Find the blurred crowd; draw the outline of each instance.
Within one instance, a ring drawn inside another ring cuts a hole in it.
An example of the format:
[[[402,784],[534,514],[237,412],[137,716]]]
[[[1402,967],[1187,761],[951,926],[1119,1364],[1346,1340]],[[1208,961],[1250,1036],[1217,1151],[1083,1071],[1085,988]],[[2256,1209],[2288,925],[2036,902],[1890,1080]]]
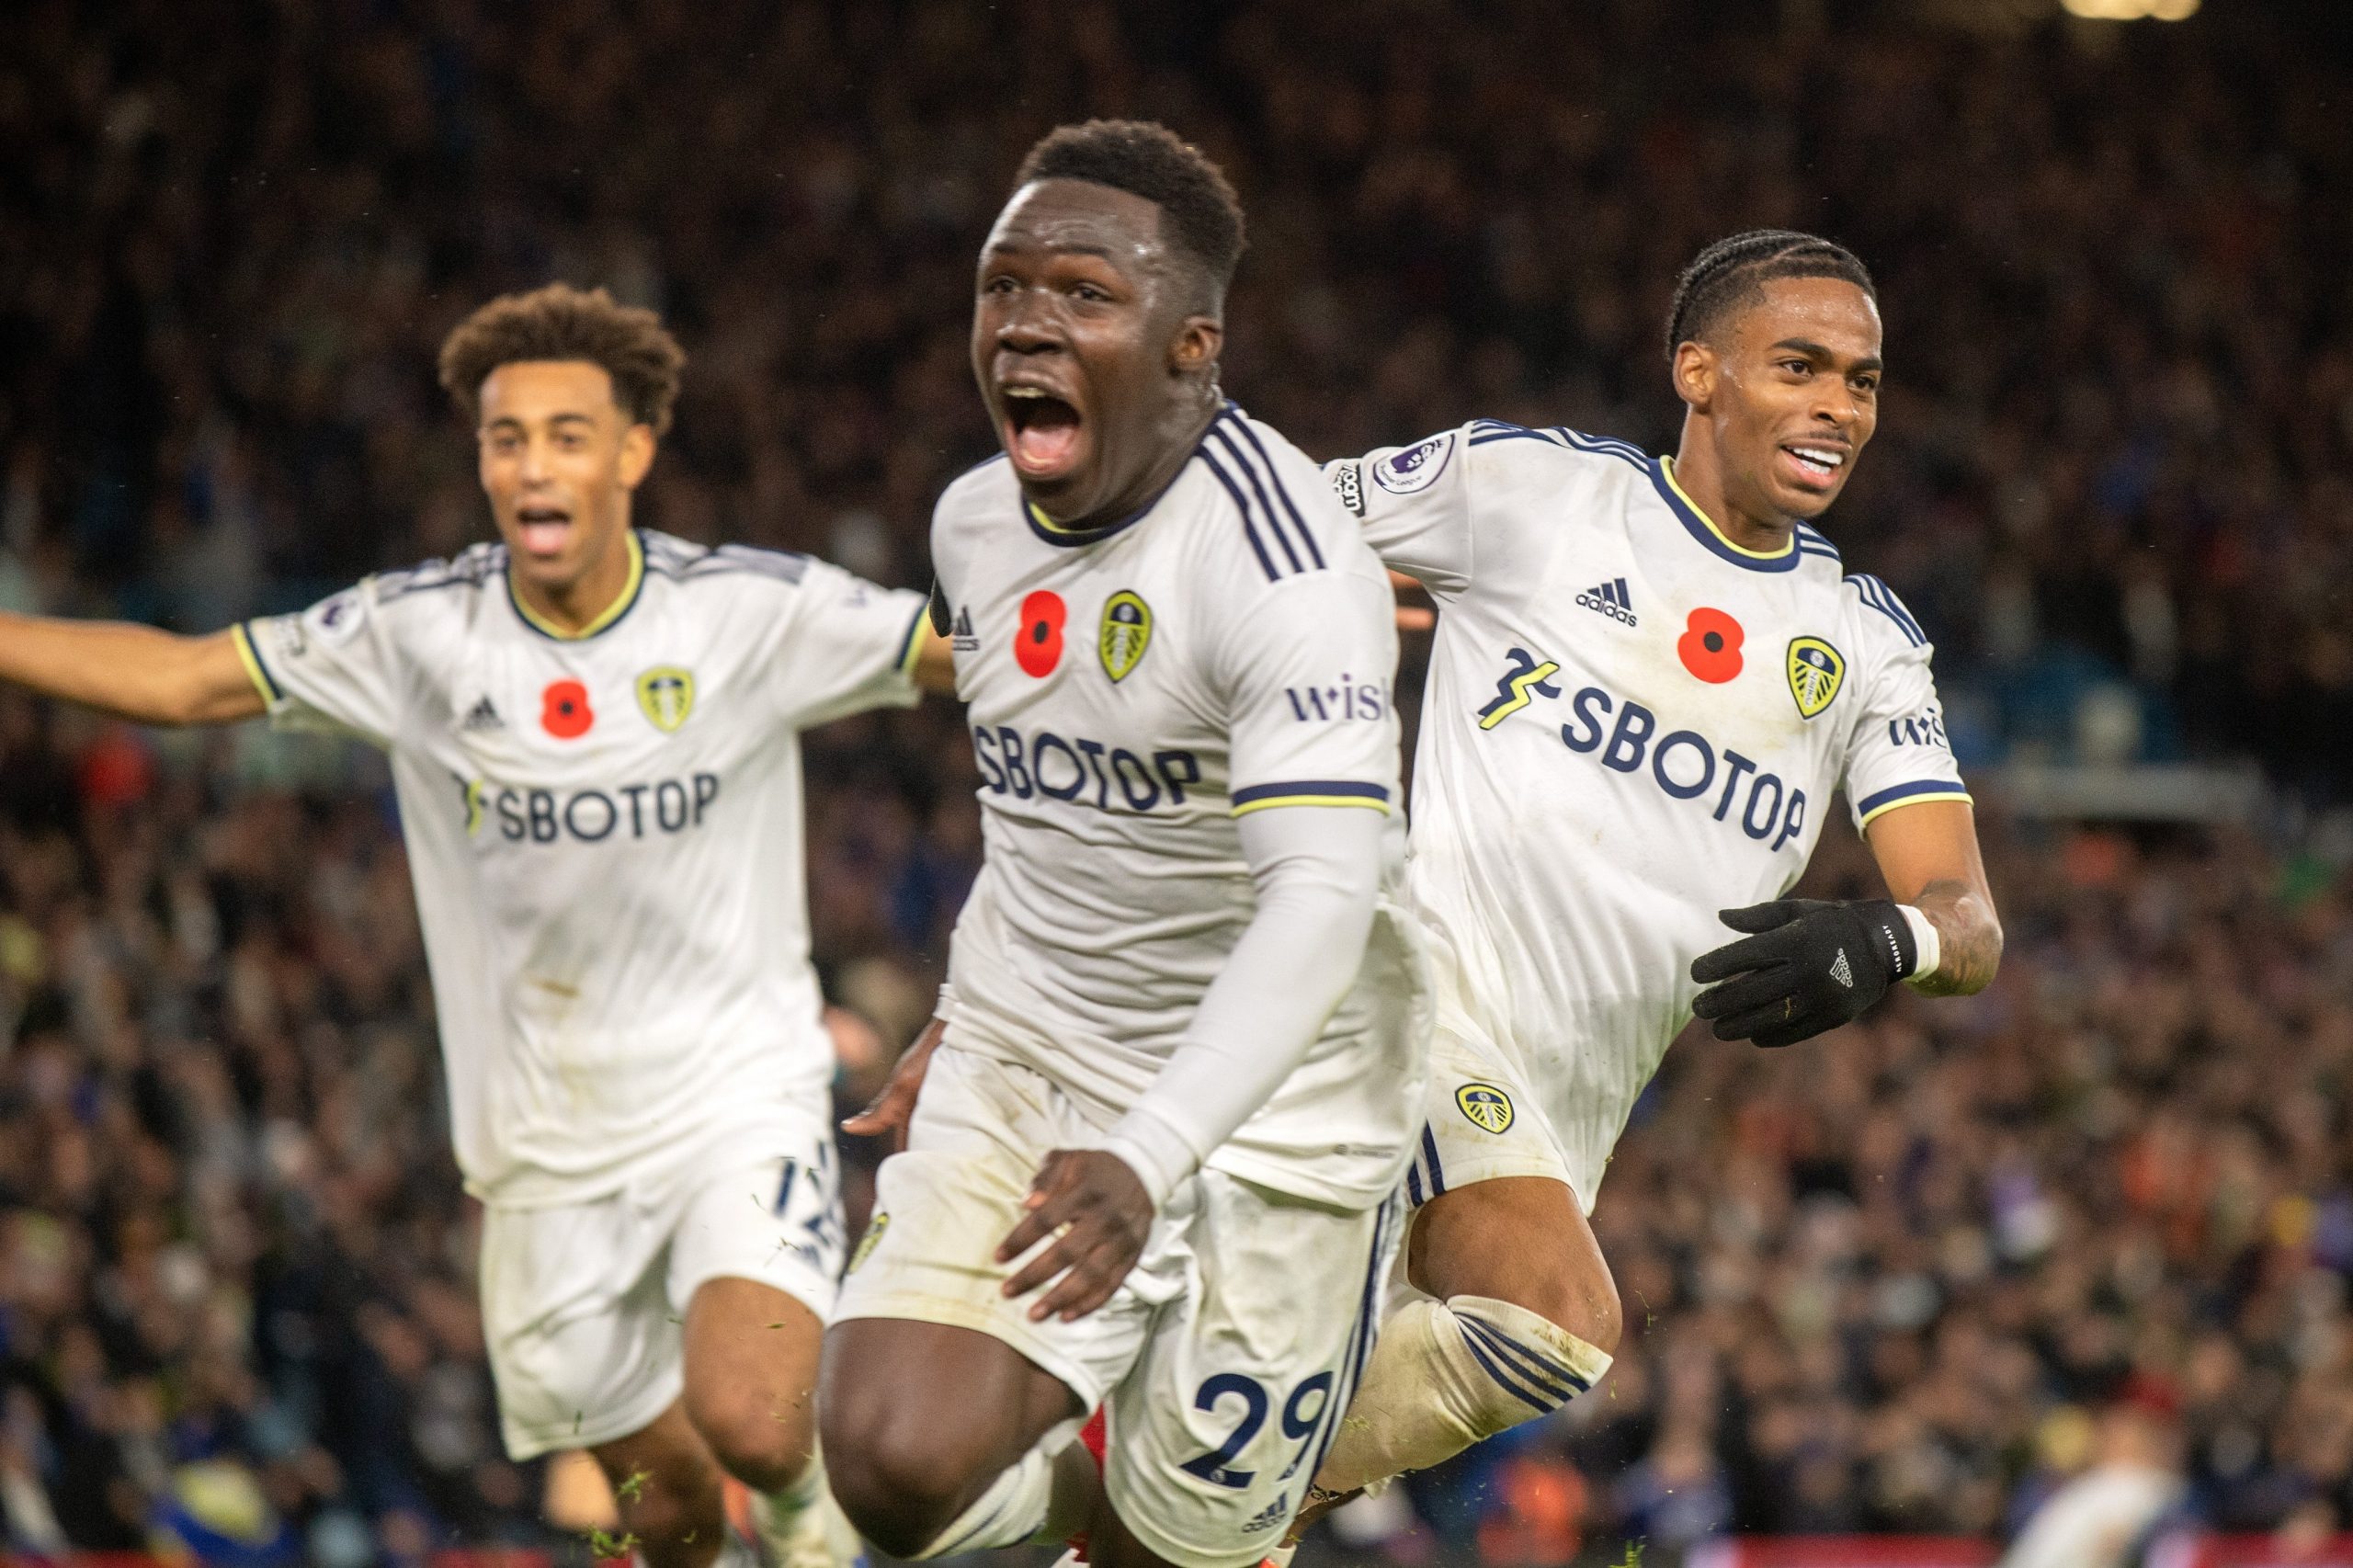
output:
[[[643,496],[645,520],[688,536],[813,550],[884,582],[923,584],[930,499],[990,443],[965,359],[970,258],[1024,147],[1055,121],[1097,112],[1163,117],[1225,163],[1251,210],[1253,244],[1231,310],[1228,390],[1323,457],[1487,415],[1674,443],[1658,326],[1676,269],[1708,239],[1758,222],[1810,227],[1852,244],[1880,275],[1892,363],[1881,437],[1829,526],[1851,562],[1893,582],[1928,629],[1965,760],[2257,757],[2279,788],[2321,807],[2353,797],[2353,70],[2275,6],[2212,4],[2181,27],[2060,24],[2030,0],[1596,4],[1228,3],[377,0],[27,0],[0,72],[0,604],[207,629],[481,537],[471,445],[431,376],[440,334],[490,293],[563,277],[663,309],[692,355],[676,428]],[[1417,1483],[1357,1528],[1393,1555],[1436,1540],[1517,1562],[1637,1537],[1661,1551],[1726,1529],[2012,1529],[2124,1419],[2188,1482],[2186,1510],[2250,1528],[2353,1510],[2352,915],[2343,871],[2278,842],[2008,826],[1989,828],[2012,953],[1995,991],[1970,1003],[1898,1004],[1831,1041],[1779,1054],[1687,1043],[1613,1165],[1597,1215],[1634,1326],[1609,1385],[1558,1420]],[[0,1508],[11,1546],[213,1540],[339,1564],[414,1560],[436,1541],[540,1540],[538,1473],[499,1457],[472,1294],[472,1223],[446,1153],[426,982],[390,797],[347,753],[240,733],[155,738],[8,699],[0,701]],[[854,1101],[919,1022],[978,846],[968,756],[950,710],[841,725],[812,746],[812,903]],[[1864,877],[1852,848],[1825,848],[1823,886]]]
[[[2213,4],[2182,26],[2064,24],[2046,0],[1779,0],[1775,5],[1501,0],[1460,14],[1433,0],[822,4],[822,0],[326,0],[29,1],[14,9],[0,79],[0,541],[48,591],[198,627],[461,544],[480,528],[467,447],[431,377],[438,335],[490,293],[563,277],[662,308],[694,354],[672,449],[647,496],[652,518],[680,534],[813,548],[881,578],[921,581],[927,506],[942,481],[989,449],[964,350],[971,258],[1024,147],[1055,121],[1097,112],[1161,116],[1222,160],[1251,210],[1253,244],[1231,312],[1228,389],[1319,456],[1338,456],[1485,415],[1673,445],[1659,324],[1676,270],[1708,240],[1760,222],[1812,228],[1846,241],[1878,270],[1889,335],[1883,432],[1830,525],[1848,555],[1894,584],[1935,633],[1958,738],[1972,758],[2262,756],[2289,786],[2322,801],[2353,792],[2353,637],[2347,629],[2353,552],[2353,142],[2341,128],[2353,74],[2322,3]]]

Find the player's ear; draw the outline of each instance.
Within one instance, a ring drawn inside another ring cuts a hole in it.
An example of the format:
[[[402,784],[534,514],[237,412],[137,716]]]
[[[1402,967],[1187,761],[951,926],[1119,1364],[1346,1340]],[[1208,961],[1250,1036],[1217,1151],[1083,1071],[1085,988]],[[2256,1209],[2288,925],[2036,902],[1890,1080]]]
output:
[[[1180,324],[1170,347],[1169,364],[1172,372],[1182,376],[1200,373],[1216,364],[1222,346],[1222,324],[1217,318],[1204,314],[1188,315]]]
[[[646,476],[655,454],[657,439],[651,426],[642,422],[630,426],[622,437],[619,468],[620,482],[625,489],[634,490]]]
[[[1686,340],[1677,347],[1672,366],[1671,379],[1678,397],[1694,410],[1704,413],[1714,393],[1720,368],[1715,351],[1696,340]]]

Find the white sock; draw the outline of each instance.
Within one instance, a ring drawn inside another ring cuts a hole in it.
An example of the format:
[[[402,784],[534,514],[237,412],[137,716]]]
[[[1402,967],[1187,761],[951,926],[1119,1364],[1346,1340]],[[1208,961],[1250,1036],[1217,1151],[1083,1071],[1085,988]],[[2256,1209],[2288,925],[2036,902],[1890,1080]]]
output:
[[[1052,1490],[1054,1462],[1040,1445],[1000,1474],[992,1485],[913,1560],[919,1561],[1026,1543],[1038,1536],[1046,1524]]]
[[[1396,1312],[1383,1325],[1361,1384],[1341,1421],[1339,1433],[1313,1484],[1319,1493],[1344,1494],[1402,1473],[1429,1468],[1485,1438],[1560,1408],[1600,1380],[1612,1358],[1534,1312],[1502,1300],[1459,1295],[1445,1301],[1417,1300]]]
[[[864,1544],[830,1495],[821,1452],[813,1451],[799,1478],[773,1492],[752,1495],[752,1521],[779,1568],[813,1568],[821,1562],[846,1568],[860,1560]]]

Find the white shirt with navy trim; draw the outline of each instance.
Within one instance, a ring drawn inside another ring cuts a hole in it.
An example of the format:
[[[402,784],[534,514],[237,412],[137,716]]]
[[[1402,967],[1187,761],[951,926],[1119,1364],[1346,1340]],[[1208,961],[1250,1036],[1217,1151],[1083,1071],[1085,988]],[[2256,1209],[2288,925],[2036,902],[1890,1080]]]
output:
[[[993,459],[949,485],[934,513],[933,560],[975,749],[986,857],[952,939],[949,1041],[1045,1074],[1108,1131],[1152,1084],[1254,912],[1236,816],[1301,803],[1386,812],[1390,909],[1347,994],[1301,1065],[1207,1165],[1286,1192],[1362,1208],[1392,1189],[1418,1118],[1420,972],[1404,908],[1392,597],[1382,567],[1312,464],[1277,433],[1228,405],[1168,488],[1139,514],[1085,533],[1058,529],[1027,505],[1007,462]]]
[[[1477,420],[1415,444],[1328,465],[1327,477],[1387,563],[1423,581],[1441,606],[1416,756],[1411,889],[1437,939],[1440,1006],[1515,1055],[1547,1107],[1587,1206],[1633,1100],[1689,1016],[1691,959],[1733,938],[1716,912],[1781,896],[1803,871],[1836,790],[1844,790],[1858,824],[1911,802],[1968,799],[1947,738],[1925,633],[1884,583],[1843,574],[1836,546],[1803,524],[1780,551],[1758,554],[1733,543],[1680,492],[1670,463],[1614,439]]]
[[[880,588],[809,557],[729,546],[712,551],[648,530],[632,536],[630,585],[600,620],[573,637],[540,623],[511,594],[504,546],[482,544],[451,560],[372,576],[300,614],[257,619],[238,630],[239,646],[280,726],[344,730],[389,751],[435,992],[458,1159],[471,1191],[518,1207],[587,1200],[728,1137],[774,1125],[779,1100],[823,1107],[835,1063],[808,952],[799,731],[859,709],[909,703],[922,596]]]

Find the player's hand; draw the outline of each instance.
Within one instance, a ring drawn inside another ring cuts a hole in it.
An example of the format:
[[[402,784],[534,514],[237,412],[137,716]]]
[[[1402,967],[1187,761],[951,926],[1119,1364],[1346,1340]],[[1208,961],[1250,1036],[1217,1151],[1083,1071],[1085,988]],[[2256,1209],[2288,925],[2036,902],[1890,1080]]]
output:
[[[1029,1310],[1029,1320],[1040,1323],[1058,1314],[1066,1323],[1086,1315],[1106,1303],[1142,1253],[1154,1216],[1154,1203],[1141,1178],[1118,1155],[1103,1150],[1056,1150],[1046,1157],[1024,1202],[1028,1212],[997,1250],[997,1262],[1008,1263],[1050,1235],[1054,1241],[1004,1284],[1004,1295],[1017,1299],[1054,1280],[1053,1287]]]
[[[1893,983],[1910,973],[1917,961],[1914,937],[1905,918],[1892,901],[1844,902],[1781,900],[1719,913],[1726,926],[1751,935],[1699,957],[1690,967],[1691,979],[1706,986],[1692,1004],[1695,1016],[1711,1021],[1718,1040],[1749,1039],[1761,1047],[1786,1046],[1851,1021],[1879,1001]]]
[[[1389,574],[1397,601],[1394,613],[1396,629],[1401,633],[1428,632],[1436,626],[1436,612],[1426,604],[1420,602],[1426,592],[1415,579],[1392,570]]]
[[[843,1120],[843,1130],[854,1135],[883,1137],[890,1153],[905,1150],[907,1131],[931,1058],[944,1034],[945,1021],[935,1017],[899,1059],[881,1090],[863,1110]]]

